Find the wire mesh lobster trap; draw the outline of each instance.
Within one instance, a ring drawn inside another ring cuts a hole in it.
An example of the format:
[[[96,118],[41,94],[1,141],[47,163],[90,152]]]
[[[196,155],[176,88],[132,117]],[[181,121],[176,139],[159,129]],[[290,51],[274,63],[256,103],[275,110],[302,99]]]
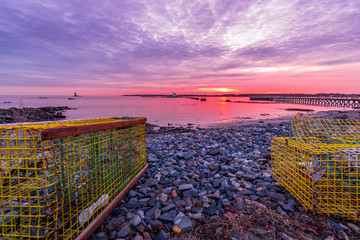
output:
[[[274,138],[272,144],[272,173],[275,179],[291,193],[307,209],[311,209],[323,214],[340,214],[344,217],[352,219],[360,220],[360,138],[358,134],[359,121],[355,120],[331,119],[310,119],[297,115],[292,122],[292,126],[295,137],[282,137]]]
[[[62,239],[85,238],[84,230],[93,229],[99,220],[105,217],[137,180],[147,170],[146,155],[145,126],[146,118],[110,118],[42,123],[4,126],[0,126],[0,158],[1,162],[0,181],[0,235],[4,239]]]
[[[299,114],[297,114],[292,121],[291,126],[292,124],[292,130],[295,137],[313,137],[322,138],[337,137],[360,138],[360,119],[344,119],[322,118],[307,118]]]

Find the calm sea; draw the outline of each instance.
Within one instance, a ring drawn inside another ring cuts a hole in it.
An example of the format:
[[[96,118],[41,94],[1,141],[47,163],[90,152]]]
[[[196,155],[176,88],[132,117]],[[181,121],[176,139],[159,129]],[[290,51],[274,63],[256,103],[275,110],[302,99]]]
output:
[[[258,103],[249,103],[249,97],[207,97],[206,101],[202,101],[186,98],[161,98],[143,97],[121,96],[108,96],[104,97],[96,96],[87,96],[74,98],[74,100],[69,100],[69,97],[61,96],[55,96],[44,98],[39,98],[39,96],[0,96],[0,108],[6,108],[23,106],[28,107],[61,106],[67,106],[77,109],[65,111],[65,114],[68,120],[73,119],[78,119],[127,116],[138,117],[147,117],[149,123],[165,126],[169,123],[176,125],[184,125],[190,123],[197,125],[206,125],[211,123],[235,121],[249,119],[261,119],[281,117],[282,116],[294,115],[298,112],[291,112],[284,110],[288,108],[302,108],[311,109],[318,111],[338,109],[342,108],[302,105],[290,104],[268,103],[264,104]],[[242,103],[235,103],[232,101],[242,101]],[[225,102],[229,100],[232,102]]]

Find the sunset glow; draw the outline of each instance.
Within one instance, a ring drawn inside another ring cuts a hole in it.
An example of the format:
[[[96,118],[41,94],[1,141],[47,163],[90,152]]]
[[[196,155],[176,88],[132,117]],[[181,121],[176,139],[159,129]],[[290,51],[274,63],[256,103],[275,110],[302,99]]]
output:
[[[81,4],[74,0],[67,0],[65,5],[61,1],[5,0],[1,3],[0,16],[0,94],[70,94],[74,91],[87,95],[154,94],[231,93],[258,93],[275,92],[292,93],[296,92],[309,93],[327,92],[356,93],[360,90],[360,33],[357,26],[360,21],[360,2],[356,0],[310,1],[244,1],[160,1],[131,0],[117,1],[110,0],[98,1],[83,0]]]
[[[220,92],[224,93],[231,92],[239,92],[235,89],[223,88],[199,88],[198,91],[207,92]]]

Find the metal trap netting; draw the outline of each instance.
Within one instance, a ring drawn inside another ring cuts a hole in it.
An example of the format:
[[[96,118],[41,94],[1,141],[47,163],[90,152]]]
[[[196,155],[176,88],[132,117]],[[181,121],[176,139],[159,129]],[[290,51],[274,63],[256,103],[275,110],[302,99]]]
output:
[[[306,137],[329,138],[339,137],[344,138],[360,138],[360,120],[356,119],[344,119],[322,118],[307,118],[299,114],[297,114],[292,121],[292,129],[294,137]]]
[[[0,143],[1,174],[0,181],[0,234],[5,239],[27,239],[31,238],[66,239],[72,239],[79,235],[101,212],[134,178],[146,165],[145,121],[139,123],[138,119],[118,118],[101,119],[39,124],[17,125],[0,127],[1,138]],[[55,129],[54,133],[60,132],[70,126],[77,126],[77,132],[85,127],[81,134],[65,136],[48,140],[44,140],[43,136],[46,131]],[[98,131],[90,130],[93,125],[104,130]],[[127,126],[114,128],[119,121]]]
[[[340,214],[344,217],[359,220],[360,208],[360,161],[359,157],[360,153],[360,138],[356,133],[360,125],[357,120],[345,121],[342,119],[309,119],[297,115],[292,122],[293,130],[295,137],[284,137],[274,138],[272,144],[272,173],[275,179],[280,183],[301,202],[306,209],[312,209],[320,213],[329,214]]]

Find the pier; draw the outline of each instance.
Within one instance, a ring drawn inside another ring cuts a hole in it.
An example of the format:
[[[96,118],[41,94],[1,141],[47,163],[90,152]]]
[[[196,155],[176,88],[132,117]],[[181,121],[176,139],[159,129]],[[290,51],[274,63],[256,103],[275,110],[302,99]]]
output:
[[[309,96],[275,96],[277,95],[271,96],[272,95],[268,96],[250,96],[250,100],[261,101],[269,101],[282,102],[298,104],[315,105],[323,106],[342,107],[356,108],[356,109],[360,108],[360,97],[358,96],[313,96],[315,95]]]

